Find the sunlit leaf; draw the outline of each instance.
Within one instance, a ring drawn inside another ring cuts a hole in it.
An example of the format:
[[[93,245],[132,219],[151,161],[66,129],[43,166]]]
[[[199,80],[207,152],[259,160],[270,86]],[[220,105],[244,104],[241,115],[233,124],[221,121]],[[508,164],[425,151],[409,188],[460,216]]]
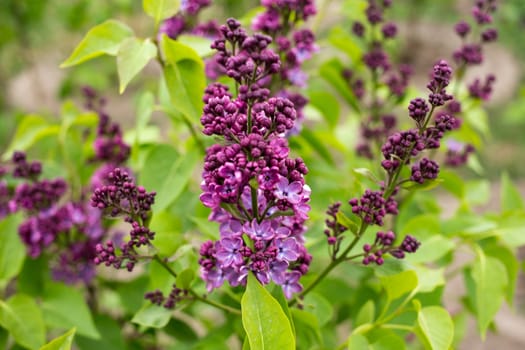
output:
[[[157,55],[157,46],[149,39],[143,40],[133,37],[124,40],[120,46],[117,56],[117,67],[120,83],[119,92],[123,93],[129,82],[146,66],[149,61]]]
[[[87,33],[75,49],[69,58],[60,65],[61,68],[72,66],[97,57],[105,54],[114,56],[118,53],[121,43],[127,38],[133,36],[133,31],[127,25],[115,20],[108,20],[94,27]]]
[[[295,339],[288,319],[279,304],[260,284],[254,276],[250,273],[248,276],[248,281],[246,289],[241,301],[242,315],[242,322],[248,338],[251,349],[264,350],[276,349],[283,350],[295,350]]]

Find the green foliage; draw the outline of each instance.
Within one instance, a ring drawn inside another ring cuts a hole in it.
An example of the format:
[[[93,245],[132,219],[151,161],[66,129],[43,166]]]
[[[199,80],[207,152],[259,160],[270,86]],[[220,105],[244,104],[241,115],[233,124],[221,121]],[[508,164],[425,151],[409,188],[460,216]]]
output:
[[[156,26],[163,20],[172,16],[176,14],[179,10],[181,1],[179,0],[143,0],[143,8],[145,12],[155,20]]]
[[[73,328],[68,331],[62,335],[57,337],[51,341],[39,349],[41,350],[70,350],[71,348],[76,329],[74,328]]]
[[[127,25],[115,20],[108,20],[103,23],[92,28],[85,36],[75,49],[68,59],[61,64],[62,68],[73,66],[100,56],[105,54],[113,56],[117,55],[124,40],[132,36],[133,32]]]
[[[117,65],[120,84],[119,92],[123,93],[128,84],[146,65],[149,61],[157,55],[157,49],[154,43],[150,39],[142,40],[133,37],[125,40],[121,43],[117,56]]]
[[[25,247],[18,237],[17,228],[21,221],[21,217],[19,215],[15,215],[0,221],[0,242],[0,288],[2,288],[14,277],[18,275],[22,268],[26,255]]]
[[[95,339],[101,338],[96,328],[89,308],[85,301],[84,297],[80,291],[72,287],[59,283],[47,283],[42,300],[42,309],[44,320],[47,326],[64,329],[75,327],[78,334]]]
[[[418,310],[417,325],[418,323],[418,333],[423,340],[426,349],[437,350],[448,350],[452,343],[454,331],[453,321],[447,311],[441,307],[435,306],[425,307]]]
[[[276,300],[264,289],[253,275],[249,274],[247,287],[241,301],[242,309],[242,320],[246,335],[249,340],[250,348],[259,350],[270,349],[295,349],[295,341],[289,320]]]
[[[10,333],[18,344],[28,349],[38,349],[45,343],[45,334],[46,330],[41,311],[33,298],[22,294],[17,294],[5,301],[0,300],[0,325]]]

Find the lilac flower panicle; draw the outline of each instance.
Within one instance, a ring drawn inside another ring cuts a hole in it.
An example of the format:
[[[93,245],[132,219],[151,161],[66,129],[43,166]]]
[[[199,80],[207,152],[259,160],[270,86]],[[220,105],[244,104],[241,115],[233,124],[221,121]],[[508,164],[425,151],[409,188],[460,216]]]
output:
[[[306,273],[311,258],[304,248],[304,222],[308,218],[310,189],[304,182],[304,176],[308,171],[302,160],[289,158],[289,146],[284,136],[294,127],[297,115],[293,102],[283,97],[272,97],[270,90],[264,87],[265,82],[271,75],[279,74],[280,58],[269,48],[272,38],[258,33],[249,37],[236,20],[230,19],[221,29],[221,36],[211,46],[219,52],[217,60],[225,69],[228,75],[238,83],[237,96],[233,96],[225,86],[213,82],[205,91],[203,112],[201,119],[204,134],[221,136],[227,142],[213,145],[207,149],[202,176],[200,199],[204,205],[212,209],[209,219],[220,223],[220,240],[204,242],[200,250],[201,277],[205,280],[209,291],[219,287],[226,281],[232,286],[245,285],[248,273],[253,273],[262,284],[272,281],[281,285],[288,296],[302,288],[295,277]],[[303,32],[295,38],[298,50],[312,44],[308,32]],[[287,46],[285,40],[280,40],[280,45]]]

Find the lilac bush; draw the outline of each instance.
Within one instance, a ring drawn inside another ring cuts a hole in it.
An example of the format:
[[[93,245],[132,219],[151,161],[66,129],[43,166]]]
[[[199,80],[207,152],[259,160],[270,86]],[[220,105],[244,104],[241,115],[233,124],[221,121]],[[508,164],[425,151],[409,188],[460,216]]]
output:
[[[89,31],[62,67],[73,66],[101,55],[116,56],[120,93],[137,94],[135,124],[121,124],[107,112],[110,102],[91,87],[83,87],[84,109],[65,101],[59,120],[32,115],[24,116],[0,165],[0,346],[39,349],[61,348],[162,349],[305,349],[418,348],[446,350],[460,346],[467,315],[475,317],[480,335],[484,338],[504,300],[512,306],[518,274],[517,250],[522,244],[524,202],[505,174],[501,181],[502,200],[500,213],[480,213],[476,206],[489,200],[482,193],[490,185],[483,178],[462,178],[465,165],[477,171],[475,160],[486,137],[481,104],[491,98],[496,77],[492,74],[467,81],[466,70],[483,62],[485,46],[499,39],[494,24],[497,6],[495,0],[474,1],[470,19],[450,26],[450,33],[461,38],[461,47],[434,59],[427,71],[417,72],[391,50],[405,38],[391,14],[396,2],[383,0],[348,2],[339,15],[344,19],[320,30],[319,24],[331,20],[328,3],[305,0],[261,0],[259,8],[242,18],[224,18],[219,2],[143,0],[143,9],[152,21],[146,39],[136,35],[134,29],[117,20],[104,21]],[[445,286],[459,273],[466,287],[460,307],[451,308]],[[457,199],[460,208],[446,217],[439,192],[429,192],[439,185]],[[417,74],[428,77],[426,85],[415,86],[410,79]],[[156,125],[151,116],[168,116],[169,122]],[[457,250],[471,257],[466,261],[455,261]],[[137,77],[151,63],[159,68]]]

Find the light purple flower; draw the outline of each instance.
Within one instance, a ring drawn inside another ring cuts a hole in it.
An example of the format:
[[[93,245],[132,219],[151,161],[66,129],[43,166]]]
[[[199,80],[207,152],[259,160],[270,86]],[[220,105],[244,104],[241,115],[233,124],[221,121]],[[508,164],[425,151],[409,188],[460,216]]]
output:
[[[298,271],[292,271],[286,274],[284,283],[282,284],[282,288],[285,295],[289,300],[295,292],[296,293],[297,293],[302,291],[302,287],[300,283],[298,283],[299,280],[302,274]]]
[[[294,238],[289,238],[285,239],[276,239],[275,244],[278,252],[276,258],[278,260],[291,262],[297,260],[298,256],[298,252],[297,243]]]
[[[283,284],[285,281],[285,273],[288,267],[288,263],[285,261],[272,261],[270,264],[269,269],[269,273],[272,280],[277,284]]]
[[[227,267],[233,265],[240,265],[243,261],[243,257],[240,251],[243,246],[243,242],[241,238],[237,237],[232,238],[223,238],[218,242],[217,251],[215,255],[222,267]]]
[[[301,194],[303,187],[301,183],[297,181],[290,183],[287,179],[283,177],[278,183],[275,191],[275,195],[278,199],[282,200],[286,200],[292,204],[297,204],[301,202],[302,198]]]
[[[243,226],[238,220],[232,219],[229,220],[221,224],[219,229],[221,237],[224,238],[240,237],[242,235],[243,231]]]
[[[263,221],[260,225],[255,219],[250,223],[246,223],[244,226],[244,231],[251,239],[256,240],[263,240],[267,241],[273,239],[274,235],[274,232],[271,226],[271,222],[267,221]]]

